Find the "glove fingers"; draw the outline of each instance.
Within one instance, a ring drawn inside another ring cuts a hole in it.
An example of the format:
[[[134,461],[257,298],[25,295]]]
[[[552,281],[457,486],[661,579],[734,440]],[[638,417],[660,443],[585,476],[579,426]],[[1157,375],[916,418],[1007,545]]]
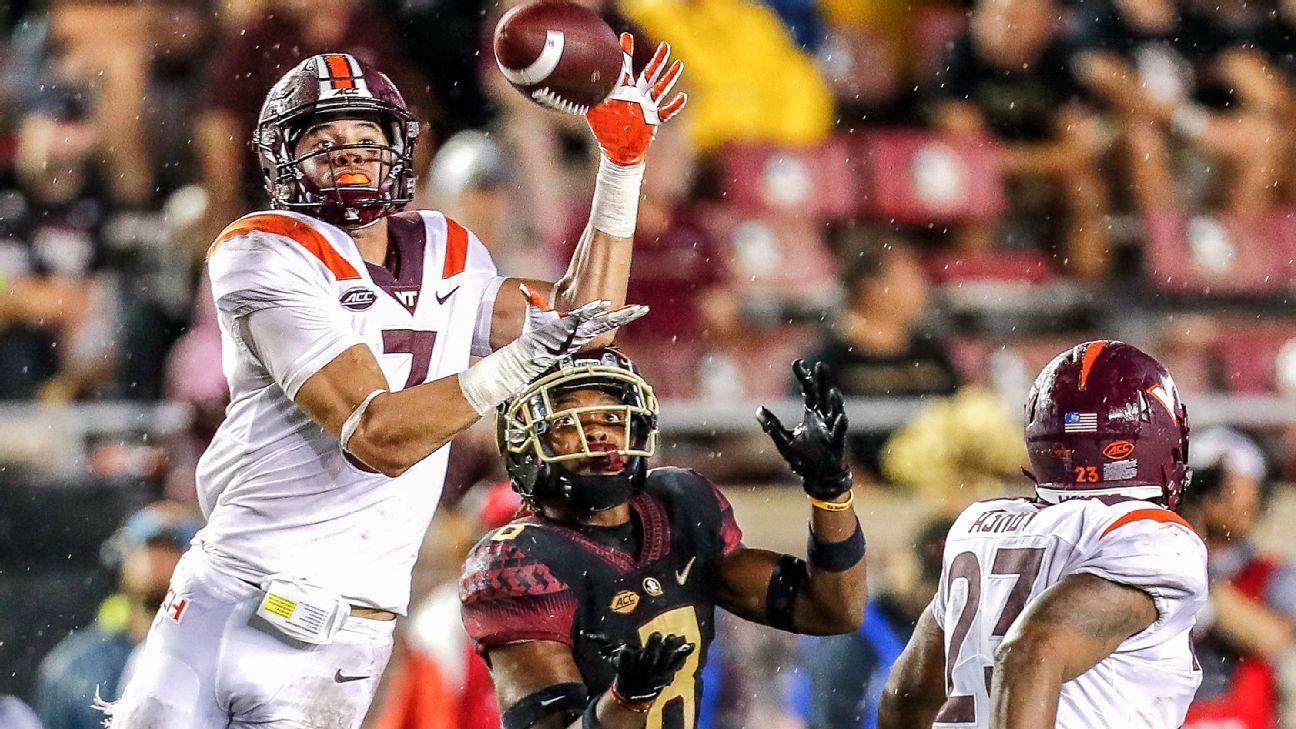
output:
[[[696,648],[696,644],[689,642],[682,642],[682,645],[677,646],[669,655],[671,671],[677,671],[682,668],[689,655],[693,653]]]
[[[830,383],[827,368],[822,362],[816,362],[813,368],[813,376],[817,389],[817,403],[821,411],[827,415],[831,414],[831,393],[832,387]]]
[[[784,427],[779,419],[767,408],[762,406],[758,411],[757,416],[758,421],[763,429],[781,452],[790,444],[791,435]]]
[[[798,381],[801,389],[806,407],[811,410],[817,410],[817,389],[813,378],[813,374],[811,369],[804,360],[799,359],[793,362],[792,367],[794,374]]]
[[[613,328],[623,326],[643,317],[649,313],[650,309],[647,305],[629,305],[607,312],[606,318]]]
[[[588,320],[608,311],[611,306],[611,302],[606,300],[594,300],[583,305],[566,313],[566,316],[582,320]]]
[[[670,52],[670,44],[662,40],[658,46],[652,58],[645,67],[639,78],[638,86],[640,91],[647,95],[649,90],[657,81],[660,75],[665,68],[666,62]]]
[[[543,311],[550,311],[551,308],[543,296],[529,287],[524,283],[520,283],[519,288],[523,297],[527,300],[529,305],[533,306]]]
[[[672,101],[660,109],[658,115],[661,122],[666,122],[676,114],[686,105],[688,97],[686,93],[680,93],[675,96]]]
[[[632,61],[634,46],[633,36],[627,32],[622,32],[619,38],[620,45],[623,51],[622,72],[617,84],[618,86],[629,85],[633,85],[634,79]]]
[[[655,101],[659,101],[667,95],[674,86],[681,74],[683,69],[683,61],[676,60],[671,65],[669,69],[663,77],[652,85],[651,98]]]

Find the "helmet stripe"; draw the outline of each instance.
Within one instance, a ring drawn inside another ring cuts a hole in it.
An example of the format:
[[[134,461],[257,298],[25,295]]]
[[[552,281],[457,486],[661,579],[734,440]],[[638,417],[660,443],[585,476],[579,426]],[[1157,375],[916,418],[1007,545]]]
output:
[[[1191,525],[1178,515],[1166,509],[1160,508],[1149,508],[1132,511],[1119,518],[1103,531],[1100,538],[1123,526],[1136,521],[1145,520],[1178,524],[1192,531]]]
[[[465,270],[468,242],[467,231],[462,226],[452,219],[445,217],[447,232],[442,278],[447,279]]]
[[[354,78],[357,74],[353,73],[351,65],[345,55],[339,54],[326,54],[324,58],[328,71],[330,83],[333,89],[349,89],[355,87]]]
[[[1099,340],[1087,344],[1082,357],[1082,365],[1080,373],[1078,386],[1080,390],[1084,390],[1093,367],[1101,353],[1109,343],[1109,340]]]

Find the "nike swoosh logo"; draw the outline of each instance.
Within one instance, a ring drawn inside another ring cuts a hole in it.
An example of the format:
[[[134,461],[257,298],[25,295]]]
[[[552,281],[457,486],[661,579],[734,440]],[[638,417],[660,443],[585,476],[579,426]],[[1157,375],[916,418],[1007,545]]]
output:
[[[566,697],[561,696],[557,696],[549,699],[540,701],[539,704],[540,707],[546,707],[556,702],[561,700]]]
[[[366,679],[370,677],[369,675],[345,676],[340,669],[335,673],[334,680],[338,683],[343,683],[357,681]]]
[[[442,305],[452,296],[459,290],[460,286],[456,286],[443,296],[438,293],[434,294],[438,304]]]
[[[683,569],[675,573],[678,585],[684,585],[690,573],[696,559],[696,555],[688,561]]]

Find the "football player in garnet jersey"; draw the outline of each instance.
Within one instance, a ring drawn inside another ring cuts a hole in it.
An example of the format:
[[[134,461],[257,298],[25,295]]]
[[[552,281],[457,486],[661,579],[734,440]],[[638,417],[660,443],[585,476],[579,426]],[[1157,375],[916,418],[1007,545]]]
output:
[[[611,729],[690,729],[696,725],[702,670],[713,633],[713,615],[716,605],[747,619],[790,631],[821,635],[854,631],[862,621],[866,597],[865,540],[852,505],[851,479],[843,454],[847,424],[840,393],[829,384],[823,366],[793,365],[805,397],[804,421],[789,433],[767,409],[759,414],[762,425],[802,482],[810,503],[808,559],[746,547],[726,498],[697,472],[676,468],[647,469],[657,443],[657,400],[630,360],[608,348],[564,358],[499,410],[498,439],[513,484],[530,506],[530,513],[486,535],[467,557],[459,588],[465,627],[492,670],[506,729],[576,726]]]
[[[1187,413],[1169,373],[1152,357],[1118,340],[1082,343],[1056,357],[1038,376],[1025,406],[1026,439],[1036,493],[1035,499],[997,499],[974,504],[960,515],[947,535],[940,587],[893,670],[880,707],[879,728],[990,727],[1009,729],[1179,728],[1202,676],[1191,648],[1190,629],[1207,596],[1206,549],[1176,510],[1189,483]]]
[[[563,355],[611,338],[614,329],[644,314],[644,308],[624,305],[643,159],[656,128],[683,104],[681,98],[662,104],[679,72],[664,43],[636,81],[627,71],[609,100],[591,109],[586,117],[602,152],[590,220],[565,276],[556,283],[503,278],[477,237],[439,212],[402,209],[414,194],[413,149],[419,128],[389,78],[347,53],[312,56],[287,73],[269,92],[253,135],[273,210],[244,216],[229,226],[210,248],[208,268],[223,339],[223,362],[232,394],[226,418],[197,467],[198,496],[208,523],[176,570],[168,603],[157,616],[122,699],[109,710],[113,729],[261,727],[358,728],[390,656],[394,619],[407,610],[412,566],[443,489],[449,440],[519,390]],[[470,354],[485,355],[470,367]]]

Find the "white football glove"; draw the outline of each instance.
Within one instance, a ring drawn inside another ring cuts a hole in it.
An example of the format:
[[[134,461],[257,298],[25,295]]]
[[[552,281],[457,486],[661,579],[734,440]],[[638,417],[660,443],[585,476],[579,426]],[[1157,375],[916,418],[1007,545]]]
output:
[[[500,403],[524,389],[532,379],[551,367],[562,357],[574,354],[597,337],[642,317],[650,311],[646,305],[628,305],[613,310],[609,301],[595,300],[564,314],[551,310],[539,295],[522,285],[522,292],[528,301],[522,332],[517,339],[460,373],[459,382],[465,398],[478,413],[484,415]]]

